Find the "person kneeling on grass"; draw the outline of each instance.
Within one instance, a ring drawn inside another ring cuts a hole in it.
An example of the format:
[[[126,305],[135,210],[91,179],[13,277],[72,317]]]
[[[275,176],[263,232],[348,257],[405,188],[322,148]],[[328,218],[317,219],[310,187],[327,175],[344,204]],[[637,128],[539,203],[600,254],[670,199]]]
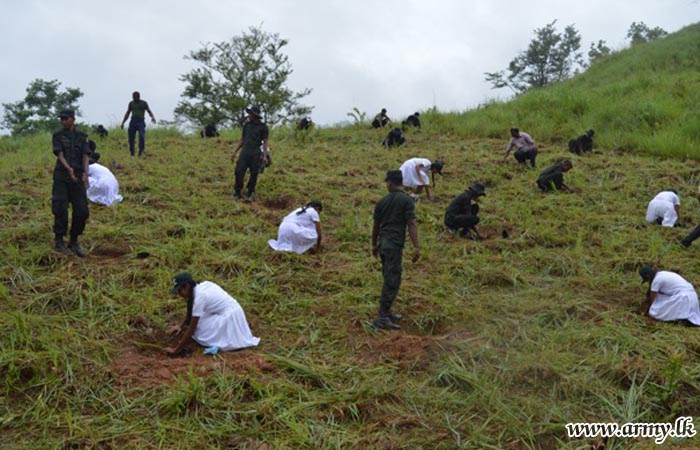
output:
[[[189,343],[190,339],[207,348],[206,353],[215,353],[219,351],[230,351],[250,347],[257,346],[260,339],[253,336],[248,324],[243,310],[239,303],[219,286],[212,282],[206,280],[197,284],[190,273],[181,273],[174,276],[171,294],[184,298],[187,303],[187,315],[182,325],[172,327],[168,330],[171,335],[185,331],[176,347],[167,347],[163,350],[170,356],[181,355],[185,347]]]
[[[670,189],[660,192],[649,202],[645,219],[649,223],[655,223],[664,227],[674,227],[679,218],[680,210],[680,198],[675,190]]]
[[[700,306],[697,294],[692,284],[674,272],[660,271],[655,267],[646,265],[639,270],[642,281],[650,283],[642,309],[642,315],[661,321],[675,321],[688,326],[700,326]]]
[[[278,251],[289,251],[301,254],[315,246],[315,252],[320,251],[321,247],[322,236],[319,215],[322,210],[322,203],[316,200],[313,200],[303,207],[298,208],[286,216],[279,227],[277,240],[270,239],[268,243],[273,250]]]
[[[444,221],[445,225],[452,234],[460,230],[460,236],[473,239],[477,238],[484,239],[475,226],[480,222],[480,218],[478,217],[479,205],[471,202],[476,202],[480,196],[486,196],[485,188],[481,183],[476,183],[452,200],[446,211]],[[472,234],[472,230],[475,233],[476,237]]]
[[[537,185],[543,193],[554,190],[562,191],[563,190],[571,192],[571,190],[563,181],[563,173],[567,172],[572,169],[572,164],[570,160],[565,160],[549,167],[542,171],[537,180]]]

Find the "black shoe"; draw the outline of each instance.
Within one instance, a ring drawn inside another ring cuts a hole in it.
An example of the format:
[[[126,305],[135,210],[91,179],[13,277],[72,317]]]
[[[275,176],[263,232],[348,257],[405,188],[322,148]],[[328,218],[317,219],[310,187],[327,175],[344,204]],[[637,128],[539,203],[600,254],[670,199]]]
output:
[[[688,248],[690,247],[691,243],[684,240],[680,240],[679,242],[683,247]]]
[[[68,244],[68,248],[69,248],[79,257],[84,257],[87,255],[84,251],[79,245],[77,241],[72,241]]]
[[[393,322],[395,322],[402,321],[404,317],[400,314],[396,314],[392,313],[389,316],[390,320]]]
[[[254,195],[255,194],[251,193],[246,197],[245,202],[250,203],[251,203],[255,201]]]
[[[235,192],[233,195],[234,198],[238,200],[241,200],[243,198],[240,192]]]
[[[55,243],[54,249],[58,252],[68,256],[72,256],[73,254],[65,244],[63,240],[57,240]]]
[[[375,320],[372,324],[373,328],[378,330],[385,329],[391,329],[396,330],[400,329],[400,326],[392,321],[390,317],[383,317]]]

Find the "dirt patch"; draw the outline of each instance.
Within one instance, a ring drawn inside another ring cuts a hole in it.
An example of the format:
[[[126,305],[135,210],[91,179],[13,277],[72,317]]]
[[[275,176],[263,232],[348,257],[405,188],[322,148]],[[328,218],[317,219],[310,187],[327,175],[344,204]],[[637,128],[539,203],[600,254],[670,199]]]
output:
[[[291,208],[295,204],[295,200],[291,197],[287,195],[280,195],[282,196],[273,197],[262,201],[263,206],[271,209],[284,210]]]
[[[36,199],[40,199],[44,198],[44,194],[40,192],[37,192],[27,188],[21,188],[23,189],[19,189],[19,192],[31,198]]]
[[[203,355],[200,347],[195,348],[191,356],[174,358],[166,355],[155,349],[141,350],[132,345],[125,345],[109,366],[116,386],[139,387],[157,386],[174,382],[177,377],[187,376],[191,369],[196,376],[206,376],[215,371],[246,372],[251,371],[261,373],[268,373],[277,370],[261,355],[249,350],[234,352],[222,352],[215,356]]]
[[[98,256],[116,258],[121,257],[125,255],[130,254],[132,251],[128,244],[124,243],[114,244],[107,243],[105,244],[99,244],[97,247],[90,251],[90,254],[94,256]]]
[[[426,369],[435,358],[437,346],[434,343],[432,337],[428,336],[412,335],[401,332],[382,332],[377,335],[370,337],[361,347],[362,352],[358,357],[360,360],[369,362],[373,364],[382,363],[396,363],[400,368],[422,370]]]

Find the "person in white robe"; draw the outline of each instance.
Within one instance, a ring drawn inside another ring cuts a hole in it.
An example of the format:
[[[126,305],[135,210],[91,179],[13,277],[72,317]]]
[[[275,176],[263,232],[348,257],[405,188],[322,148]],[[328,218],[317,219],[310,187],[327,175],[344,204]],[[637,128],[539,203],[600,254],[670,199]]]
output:
[[[89,166],[89,171],[88,175],[89,181],[89,187],[87,190],[87,197],[92,202],[110,206],[123,200],[123,198],[119,193],[119,185],[117,179],[108,168],[96,162],[91,162]]]
[[[692,284],[678,274],[668,271],[660,271],[656,268],[651,266],[643,266],[639,271],[642,281],[650,283],[646,301],[643,305],[642,314],[660,321],[677,321],[687,325],[700,326],[700,306],[697,294]]]
[[[430,160],[423,158],[413,158],[404,162],[400,167],[403,177],[403,186],[414,191],[408,195],[415,200],[419,200],[419,195],[425,188],[427,199],[431,201],[431,196],[429,187],[430,183],[430,174],[433,178],[433,184],[435,184],[434,173],[442,174],[442,170],[444,166],[444,162],[437,161],[432,164]]]
[[[676,223],[679,217],[680,200],[676,190],[666,190],[659,193],[649,202],[646,215],[646,221],[650,223],[656,223],[661,225],[664,227],[673,227]]]
[[[205,281],[197,283],[189,273],[181,273],[174,276],[171,294],[184,298],[187,302],[187,314],[184,321],[181,325],[172,327],[167,331],[172,334],[178,334],[185,330],[176,347],[166,347],[163,351],[172,356],[180,356],[191,338],[204,348],[225,351],[231,351],[256,346],[260,343],[260,338],[253,336],[242,308],[238,301],[216,284],[209,281]]]
[[[278,236],[276,240],[271,239],[267,242],[271,248],[276,251],[286,251],[301,254],[315,247],[316,252],[320,251],[321,247],[322,235],[319,215],[322,210],[322,205],[320,201],[313,200],[303,207],[295,209],[284,218],[278,230]]]

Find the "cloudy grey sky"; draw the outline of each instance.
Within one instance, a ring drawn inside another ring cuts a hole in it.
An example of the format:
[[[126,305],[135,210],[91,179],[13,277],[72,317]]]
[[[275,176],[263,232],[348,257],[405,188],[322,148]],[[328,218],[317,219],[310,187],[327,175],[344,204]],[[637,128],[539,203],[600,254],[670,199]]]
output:
[[[170,120],[184,86],[177,78],[195,66],[182,57],[205,42],[220,42],[258,25],[289,40],[286,52],[294,69],[288,84],[294,89],[313,88],[305,103],[314,106],[313,119],[320,124],[331,124],[349,119],[346,115],[354,106],[372,115],[385,106],[393,119],[434,106],[443,111],[464,110],[493,97],[506,98],[510,92],[491,90],[482,73],[504,69],[512,57],[527,47],[534,30],[556,19],[560,30],[572,22],[582,35],[582,50],[587,51],[591,41],[604,40],[614,49],[624,48],[627,28],[635,20],[673,32],[700,19],[699,0],[532,0],[528,1],[506,0],[394,0],[372,1],[324,0],[269,1],[207,0],[190,1],[174,0],[77,0],[62,2],[43,0],[2,0],[0,23],[3,44],[0,53],[5,69],[0,72],[0,103],[22,100],[27,86],[34,78],[57,79],[66,87],[78,87],[85,93],[80,102],[84,121],[114,126],[121,120],[133,90],[139,90],[158,118]]]

